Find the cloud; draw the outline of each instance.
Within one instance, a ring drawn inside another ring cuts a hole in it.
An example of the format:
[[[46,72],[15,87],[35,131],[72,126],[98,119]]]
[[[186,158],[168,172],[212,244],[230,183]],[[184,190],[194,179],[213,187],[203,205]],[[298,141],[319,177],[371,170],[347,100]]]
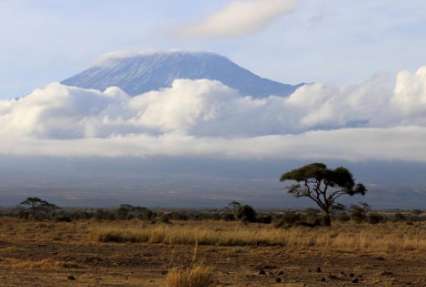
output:
[[[392,98],[392,102],[403,114],[406,119],[411,120],[416,119],[419,123],[426,124],[425,118],[426,108],[426,67],[421,67],[417,72],[413,74],[407,71],[403,71],[397,74],[397,79],[395,89],[394,97]]]
[[[277,18],[290,12],[295,8],[296,0],[234,0],[221,10],[207,17],[204,21],[185,27],[182,31],[182,35],[197,37],[235,37],[250,34],[258,31],[264,28]]]
[[[398,73],[395,79],[385,76],[378,76],[359,84],[346,87],[333,87],[317,83],[303,86],[288,97],[273,96],[258,98],[245,96],[217,81],[203,80],[176,80],[171,87],[131,97],[117,87],[110,87],[104,91],[90,90],[53,83],[19,99],[0,101],[0,154],[7,155],[92,156],[189,156],[235,158],[330,159],[363,160],[389,160],[426,161],[426,152],[424,148],[426,137],[426,67],[421,67],[415,74],[405,71]]]
[[[395,160],[419,162],[426,162],[426,154],[423,147],[426,137],[426,128],[417,126],[406,126],[390,128],[359,128],[324,131],[311,131],[295,135],[279,135],[225,138],[221,137],[198,137],[181,134],[172,134],[154,135],[144,134],[120,136],[114,136],[106,138],[86,138],[61,140],[55,139],[38,139],[25,137],[15,138],[7,138],[0,143],[1,153],[7,155],[77,157],[148,157],[156,156],[189,157],[232,159],[259,159],[338,160],[358,161],[377,160]]]

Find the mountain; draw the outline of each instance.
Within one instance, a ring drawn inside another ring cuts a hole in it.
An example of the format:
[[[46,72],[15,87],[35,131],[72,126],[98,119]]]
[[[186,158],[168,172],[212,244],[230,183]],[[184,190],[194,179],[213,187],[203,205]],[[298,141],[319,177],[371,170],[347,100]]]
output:
[[[237,90],[244,95],[259,97],[274,95],[287,96],[296,90],[300,85],[290,85],[262,78],[234,63],[225,57],[213,53],[197,52],[160,52],[147,54],[138,54],[116,57],[111,57],[92,67],[74,76],[63,81],[62,84],[84,88],[103,90],[111,86],[118,86],[129,94],[134,96],[146,92],[171,86],[172,82],[177,79],[202,79],[217,80],[230,87]]]

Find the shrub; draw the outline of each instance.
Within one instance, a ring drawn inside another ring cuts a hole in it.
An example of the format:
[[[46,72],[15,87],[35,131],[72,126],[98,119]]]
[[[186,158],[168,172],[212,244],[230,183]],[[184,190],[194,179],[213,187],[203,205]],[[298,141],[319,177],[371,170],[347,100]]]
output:
[[[284,227],[289,227],[293,226],[298,225],[303,221],[303,219],[302,215],[296,212],[288,211],[290,212],[286,212],[281,216],[279,217],[277,223],[276,221],[275,227],[279,227],[277,228]]]
[[[154,218],[155,218],[156,214],[152,211],[149,209],[145,207],[134,207],[131,213],[131,214],[133,218],[137,218],[141,220],[150,220]]]
[[[221,219],[225,221],[234,221],[235,219],[234,215],[232,213],[226,212],[221,215]]]
[[[347,222],[351,220],[351,217],[345,212],[340,212],[336,215],[336,219],[341,222]]]
[[[171,224],[170,217],[170,215],[168,214],[162,213],[164,214],[161,214],[158,218],[158,222],[160,223],[167,224]]]
[[[227,206],[231,209],[235,219],[239,220],[243,222],[256,222],[257,213],[256,212],[252,206],[248,205],[243,205],[239,202],[233,201]]]
[[[169,272],[166,279],[168,287],[207,287],[212,286],[213,282],[213,272],[211,268],[202,266],[196,266],[191,268],[181,269],[174,269]]]
[[[368,206],[364,205],[352,205],[350,211],[350,215],[351,219],[357,223],[361,223],[366,221],[367,219]]]
[[[407,218],[404,214],[397,212],[399,213],[395,213],[394,216],[394,221],[406,221],[407,219]]]
[[[382,215],[378,213],[372,213],[368,214],[368,223],[372,224],[376,224],[381,223],[385,221],[385,217]]]
[[[169,218],[175,220],[179,220],[186,221],[190,219],[190,217],[187,213],[180,211],[182,212],[173,212],[169,214]],[[195,218],[198,216],[194,215],[192,216]]]
[[[94,216],[96,220],[115,220],[117,219],[116,215],[113,211],[102,209],[97,209]]]
[[[307,209],[302,215],[302,220],[301,225],[309,226],[313,227],[318,226],[325,225],[324,218],[324,217],[319,210],[315,209]]]
[[[270,215],[260,215],[262,216],[257,216],[256,221],[258,223],[267,224],[271,224],[272,222],[272,216]]]
[[[122,204],[116,211],[116,217],[119,219],[124,220],[128,220],[136,218],[143,220],[150,220],[154,218],[156,214],[149,209],[144,207],[134,206],[127,204]]]
[[[412,214],[416,216],[418,216],[422,214],[423,212],[423,211],[418,209],[414,209],[413,211],[412,209]]]
[[[236,218],[244,222],[256,222],[256,218],[257,216],[256,212],[251,206],[247,205],[244,205],[239,208],[238,209],[236,213]]]
[[[72,214],[64,211],[62,211],[54,214],[54,220],[58,222],[72,222]]]
[[[117,216],[115,216],[119,219],[124,220],[128,219],[132,219],[133,217],[131,214],[131,212],[133,208],[133,206],[125,204],[122,204],[118,209],[116,212]]]

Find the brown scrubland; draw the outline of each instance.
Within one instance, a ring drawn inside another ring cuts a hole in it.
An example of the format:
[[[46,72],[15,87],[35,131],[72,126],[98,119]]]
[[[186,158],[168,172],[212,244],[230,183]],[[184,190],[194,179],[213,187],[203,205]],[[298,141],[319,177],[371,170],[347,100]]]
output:
[[[252,286],[426,286],[426,223],[421,212],[400,212],[374,213],[375,219],[358,220],[354,217],[334,220],[332,227],[317,226],[313,224],[298,224],[296,215],[272,215],[271,222],[264,223],[233,220],[211,216],[178,216],[170,212],[163,212],[147,219],[139,218],[119,219],[107,216],[79,219],[62,217],[41,219],[23,218],[8,215],[0,218],[0,286],[162,286],[169,287]]]

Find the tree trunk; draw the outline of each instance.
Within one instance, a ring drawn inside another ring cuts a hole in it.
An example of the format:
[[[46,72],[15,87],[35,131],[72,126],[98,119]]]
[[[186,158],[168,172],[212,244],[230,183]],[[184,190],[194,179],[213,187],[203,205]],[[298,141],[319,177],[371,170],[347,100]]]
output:
[[[328,227],[332,226],[331,225],[331,216],[329,212],[325,212],[324,219],[324,225]]]

